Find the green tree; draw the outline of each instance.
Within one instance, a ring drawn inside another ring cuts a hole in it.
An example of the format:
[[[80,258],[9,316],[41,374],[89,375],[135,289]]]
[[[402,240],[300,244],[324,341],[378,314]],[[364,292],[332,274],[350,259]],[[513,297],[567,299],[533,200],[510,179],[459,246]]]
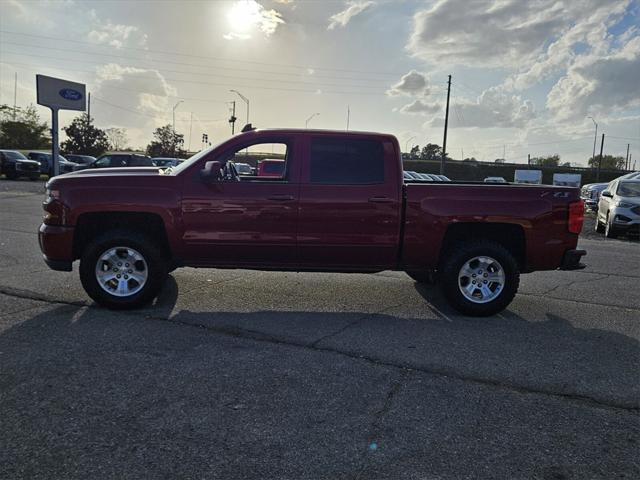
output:
[[[545,157],[535,157],[531,159],[531,164],[534,165],[546,167],[558,167],[560,160],[560,156],[557,154],[551,156]]]
[[[442,155],[442,150],[440,146],[436,144],[429,143],[425,146],[424,146],[419,157],[423,160],[440,160]]]
[[[6,105],[0,105],[0,144],[3,148],[20,149],[42,149],[51,147],[50,129],[47,124],[41,121],[35,106],[31,105],[23,109],[10,107]]]
[[[184,144],[184,135],[175,133],[171,125],[169,125],[157,128],[154,132],[154,138],[146,149],[147,155],[154,157],[180,157],[186,154],[185,150],[182,148]]]
[[[608,155],[603,155],[602,162],[600,166],[601,169],[610,170],[620,170],[624,168],[625,164],[625,157]],[[588,165],[593,168],[597,168],[599,163],[599,156],[589,158]]]
[[[61,145],[61,150],[65,153],[80,154],[98,156],[106,152],[109,148],[109,142],[105,132],[93,125],[93,121],[89,117],[85,112],[74,119],[69,126],[63,128],[68,138]]]
[[[410,151],[410,158],[415,159],[419,158],[420,153],[420,149],[419,145],[416,145],[412,147]]]

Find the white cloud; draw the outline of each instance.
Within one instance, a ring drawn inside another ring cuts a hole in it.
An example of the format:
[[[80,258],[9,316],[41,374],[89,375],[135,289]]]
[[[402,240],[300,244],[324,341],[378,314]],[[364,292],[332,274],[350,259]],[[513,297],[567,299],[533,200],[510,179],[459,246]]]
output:
[[[87,35],[88,40],[94,43],[99,44],[108,45],[119,49],[126,45],[141,46],[145,46],[147,41],[147,35],[141,32],[137,26],[121,24],[115,24],[108,20],[103,20],[99,18],[95,10],[89,10],[89,16],[92,24],[91,29]]]
[[[227,19],[231,30],[222,36],[228,40],[239,39],[244,40],[252,37],[252,32],[257,29],[267,37],[269,37],[274,34],[279,26],[285,22],[280,13],[273,9],[266,10],[263,5],[254,0],[237,0],[231,7],[227,14]]]
[[[510,69],[533,64],[546,51],[549,44],[554,45],[563,35],[571,35],[575,42],[561,41],[559,46],[571,45],[581,39],[587,39],[590,43],[598,44],[607,31],[596,27],[611,15],[620,15],[631,0],[585,0],[566,2],[554,0],[541,0],[534,2],[524,2],[520,0],[477,0],[470,6],[468,0],[439,0],[436,4],[415,14],[413,21],[413,31],[407,47],[412,54],[429,61],[448,64],[460,64],[484,67],[505,67]]]
[[[443,110],[444,106],[434,103],[428,103],[420,99],[416,99],[415,101],[400,108],[399,112],[410,114],[421,114],[425,115],[434,114],[439,112]]]
[[[366,1],[360,0],[347,2],[345,9],[333,15],[329,19],[328,29],[331,30],[340,27],[345,27],[352,19],[374,5],[375,5],[375,1]]]
[[[97,67],[95,87],[96,97],[101,100],[106,97],[112,105],[105,106],[114,112],[110,117],[118,119],[117,126],[135,126],[146,125],[155,126],[166,125],[170,118],[172,102],[177,94],[176,88],[169,84],[161,73],[156,70],[131,67],[124,67],[114,63]],[[117,112],[112,110],[116,108]]]
[[[640,76],[640,37],[635,37],[618,50],[604,56],[590,55],[579,56],[566,73],[553,87],[547,96],[547,107],[558,121],[581,118],[593,111],[603,114],[613,111],[640,107],[640,89],[638,88]]]
[[[412,70],[401,77],[400,81],[393,85],[387,92],[388,95],[393,96],[402,95],[418,97],[428,95],[430,92],[429,80],[426,75],[415,70]]]

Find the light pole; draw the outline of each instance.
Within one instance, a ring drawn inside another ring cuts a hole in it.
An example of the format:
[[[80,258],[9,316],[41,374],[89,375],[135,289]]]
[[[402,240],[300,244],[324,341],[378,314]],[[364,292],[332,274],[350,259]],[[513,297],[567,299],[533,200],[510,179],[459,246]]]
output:
[[[231,89],[230,92],[235,93],[245,102],[247,107],[246,120],[246,124],[249,124],[249,99],[236,90],[235,89]]]
[[[308,128],[308,125],[311,120],[315,117],[319,115],[320,115],[319,111],[318,113],[314,113],[309,117],[306,119],[305,124],[305,128],[309,129]]]
[[[595,126],[595,132],[594,139],[593,150],[592,157],[594,163],[595,161],[595,155],[597,139],[598,124],[596,122],[593,117],[589,116],[588,118],[590,118],[594,124]]]
[[[173,127],[173,132],[175,135],[175,114],[176,108],[180,105],[178,104],[185,102],[182,100],[180,100],[174,105],[173,110],[173,119],[172,123]]]
[[[406,141],[405,146],[405,152],[410,153],[408,149],[409,142],[410,142],[417,137],[416,136],[412,136]]]

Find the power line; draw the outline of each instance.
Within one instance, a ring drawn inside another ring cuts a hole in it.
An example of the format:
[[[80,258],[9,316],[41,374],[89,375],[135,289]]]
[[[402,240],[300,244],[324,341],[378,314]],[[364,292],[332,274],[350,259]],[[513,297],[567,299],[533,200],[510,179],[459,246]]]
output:
[[[154,119],[158,116],[148,114],[126,107],[119,105],[113,103],[93,95],[93,99],[112,107],[138,115]],[[202,122],[212,123],[217,122],[226,122],[227,120],[226,118],[218,119],[202,119],[198,117],[198,120]]]
[[[182,70],[171,70],[164,67],[152,67],[172,73],[224,78],[236,80],[262,81],[271,82],[285,83],[297,85],[312,85],[347,88],[374,88],[378,89],[383,87],[379,85],[341,84],[317,82],[306,82],[295,80],[269,79],[263,78],[247,77],[219,74],[214,74],[202,72],[186,72]],[[54,57],[47,55],[30,54],[8,51],[4,53],[20,56],[24,56],[40,58],[46,58],[52,60],[76,63],[96,65],[96,61]],[[129,57],[109,54],[97,54],[103,56],[121,58],[129,60],[136,60]],[[70,52],[73,50],[50,47],[40,47],[46,49],[66,52]],[[137,65],[118,65],[123,67],[140,68],[151,68],[149,67],[141,67]],[[197,66],[190,64],[184,64],[182,65]],[[15,45],[10,42],[5,43]]]
[[[209,86],[236,87],[273,91],[295,92],[316,94],[320,93],[324,94],[347,95],[365,95],[384,96],[383,92],[342,91],[324,90],[320,89],[312,90],[278,87],[271,87],[256,85],[250,85],[234,83],[225,83],[205,82],[172,78],[164,77],[166,81],[177,83],[183,83],[204,85]],[[0,61],[0,63],[11,66],[22,66],[29,67],[35,71],[39,71],[44,67],[41,65],[13,62]],[[71,71],[85,73],[95,74],[95,71],[69,68],[65,68],[66,71]],[[140,76],[140,78],[157,79],[157,77],[147,76]],[[49,66],[44,68],[55,69],[58,67]]]
[[[180,52],[174,52],[137,47],[123,46],[119,48],[130,50],[140,51],[146,53],[154,53],[184,57],[198,58],[203,59],[239,63],[272,66],[284,68],[308,69],[344,72],[392,76],[397,76],[397,74],[392,72],[380,72],[361,70],[345,69],[326,67],[322,67],[306,65],[286,64],[277,63],[234,59],[210,56],[197,55]],[[33,34],[4,30],[0,30],[0,33],[52,40],[62,41],[72,43],[88,45],[93,47],[100,46],[93,43],[79,40]]]

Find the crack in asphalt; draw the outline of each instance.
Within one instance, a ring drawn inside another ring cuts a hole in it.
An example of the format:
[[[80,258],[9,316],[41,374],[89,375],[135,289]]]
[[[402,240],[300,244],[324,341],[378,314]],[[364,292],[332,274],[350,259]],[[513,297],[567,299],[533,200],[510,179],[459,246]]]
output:
[[[355,476],[355,480],[359,480],[363,475],[367,467],[367,453],[372,453],[376,451],[378,447],[376,440],[381,437],[381,424],[383,419],[390,410],[395,398],[405,384],[407,383],[412,372],[407,369],[403,369],[400,374],[398,379],[392,382],[386,394],[381,408],[373,413],[367,441],[367,448],[365,453],[363,465]]]
[[[542,292],[542,295],[547,295],[553,292],[562,287],[568,288],[576,284],[583,283],[590,283],[588,282],[603,280],[609,278],[612,274],[604,274],[601,276],[596,278],[592,278],[583,280],[574,280],[567,283],[563,283],[559,284],[544,292]]]
[[[149,314],[148,311],[127,311],[128,315],[148,320],[160,321],[172,324],[196,328],[209,332],[230,337],[298,348],[319,352],[336,354],[350,359],[363,361],[373,365],[436,376],[508,391],[525,395],[541,395],[579,403],[592,407],[636,413],[640,412],[640,405],[632,404],[628,402],[614,402],[602,400],[588,395],[575,392],[567,392],[557,391],[550,388],[528,386],[504,382],[500,380],[466,374],[443,366],[433,365],[427,367],[398,362],[394,362],[355,351],[341,350],[333,347],[317,345],[317,340],[310,343],[279,337],[263,332],[247,330],[239,327],[219,326],[206,325],[168,317]],[[53,304],[68,305],[96,310],[109,311],[95,305],[84,302],[75,302],[52,299],[48,296],[22,290],[15,290],[0,286],[0,293],[9,296]]]

